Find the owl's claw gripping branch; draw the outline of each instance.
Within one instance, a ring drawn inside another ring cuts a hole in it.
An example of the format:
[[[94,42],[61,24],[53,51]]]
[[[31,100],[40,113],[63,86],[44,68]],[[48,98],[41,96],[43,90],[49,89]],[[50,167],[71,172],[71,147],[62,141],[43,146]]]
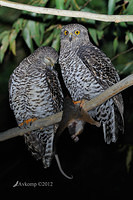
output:
[[[83,100],[78,100],[80,101],[71,101],[76,105],[77,104],[81,104],[81,101]]]
[[[20,122],[19,127],[24,127],[25,128],[30,125],[30,127],[32,123],[38,119],[36,118],[31,118],[27,120],[24,120],[21,124]]]
[[[85,101],[84,100],[83,98],[82,100],[76,101],[71,101],[75,104],[73,105],[80,104],[80,107],[83,107]]]

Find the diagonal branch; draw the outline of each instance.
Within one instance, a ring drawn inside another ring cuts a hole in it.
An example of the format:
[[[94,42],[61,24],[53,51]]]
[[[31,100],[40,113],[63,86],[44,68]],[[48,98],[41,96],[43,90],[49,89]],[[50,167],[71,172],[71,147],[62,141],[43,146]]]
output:
[[[83,106],[83,108],[87,111],[91,110],[100,105],[104,102],[108,100],[110,98],[121,92],[127,88],[133,85],[133,74],[128,76],[119,82],[115,84],[106,90],[96,97],[92,99],[89,101],[85,100],[85,102]],[[60,122],[62,118],[62,113],[64,112],[60,112],[58,113],[53,115],[45,118],[43,119],[39,119],[33,122],[30,128],[23,129],[18,127],[17,128],[13,128],[6,131],[0,133],[0,141],[3,141],[17,136],[21,136],[28,132],[33,131],[31,130],[36,130],[40,128],[45,127],[50,125],[55,124]]]
[[[36,13],[45,14],[60,16],[64,16],[78,18],[83,18],[96,20],[100,21],[109,22],[117,22],[115,23],[124,22],[128,22],[133,21],[133,15],[115,15],[97,14],[89,12],[77,11],[63,10],[51,8],[47,8],[35,6],[23,4],[21,3],[8,1],[4,0],[0,0],[0,6],[3,6],[20,10],[23,10]]]

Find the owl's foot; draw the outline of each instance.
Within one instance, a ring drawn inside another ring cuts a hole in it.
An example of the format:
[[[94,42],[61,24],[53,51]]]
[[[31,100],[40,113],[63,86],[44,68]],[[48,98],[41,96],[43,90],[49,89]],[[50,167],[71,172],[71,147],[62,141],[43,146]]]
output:
[[[27,127],[31,126],[32,123],[36,120],[38,119],[36,118],[31,118],[27,120],[24,120],[23,122],[19,124],[19,127],[27,128]]]
[[[79,104],[80,104],[80,108],[82,108],[85,102],[85,100],[84,99],[77,101],[73,101],[73,103],[74,105]]]
[[[81,104],[81,101],[83,100],[78,100],[80,101],[73,101],[72,100],[73,104],[77,105],[75,104]]]

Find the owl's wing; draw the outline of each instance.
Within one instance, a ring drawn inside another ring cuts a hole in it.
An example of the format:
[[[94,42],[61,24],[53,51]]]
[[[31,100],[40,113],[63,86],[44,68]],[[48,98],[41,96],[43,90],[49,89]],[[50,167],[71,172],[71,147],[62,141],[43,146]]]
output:
[[[92,44],[90,43],[87,45],[81,46],[79,49],[78,53],[77,53],[79,57],[85,65],[90,71],[97,81],[102,86],[104,90],[108,88],[110,86],[116,83],[120,80],[115,68],[114,67],[112,64],[110,59],[99,49]]]
[[[86,45],[80,47],[77,53],[77,54],[82,61],[88,69],[89,69],[93,76],[96,80],[103,88],[105,90],[109,87],[121,80],[120,79],[119,76],[115,68],[112,64],[110,59],[99,49],[92,44],[90,43]],[[124,113],[123,100],[121,94],[119,94],[114,97],[113,97],[115,105],[117,106],[123,120],[123,111]]]
[[[51,96],[51,97],[53,100],[53,105],[55,112],[55,113],[61,111],[63,108],[63,94],[62,90],[61,85],[58,78],[58,74],[55,70],[51,70],[47,68],[46,71],[46,77],[47,85],[49,89]]]

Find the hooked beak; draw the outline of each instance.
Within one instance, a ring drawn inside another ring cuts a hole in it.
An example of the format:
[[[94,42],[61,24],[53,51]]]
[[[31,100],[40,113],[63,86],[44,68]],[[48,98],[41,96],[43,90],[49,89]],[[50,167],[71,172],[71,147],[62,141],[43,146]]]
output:
[[[72,35],[74,34],[70,33],[69,36],[69,40],[71,43],[72,39]]]
[[[47,65],[47,69],[50,69],[48,70],[53,71],[54,67],[54,64],[53,63],[49,65]]]

